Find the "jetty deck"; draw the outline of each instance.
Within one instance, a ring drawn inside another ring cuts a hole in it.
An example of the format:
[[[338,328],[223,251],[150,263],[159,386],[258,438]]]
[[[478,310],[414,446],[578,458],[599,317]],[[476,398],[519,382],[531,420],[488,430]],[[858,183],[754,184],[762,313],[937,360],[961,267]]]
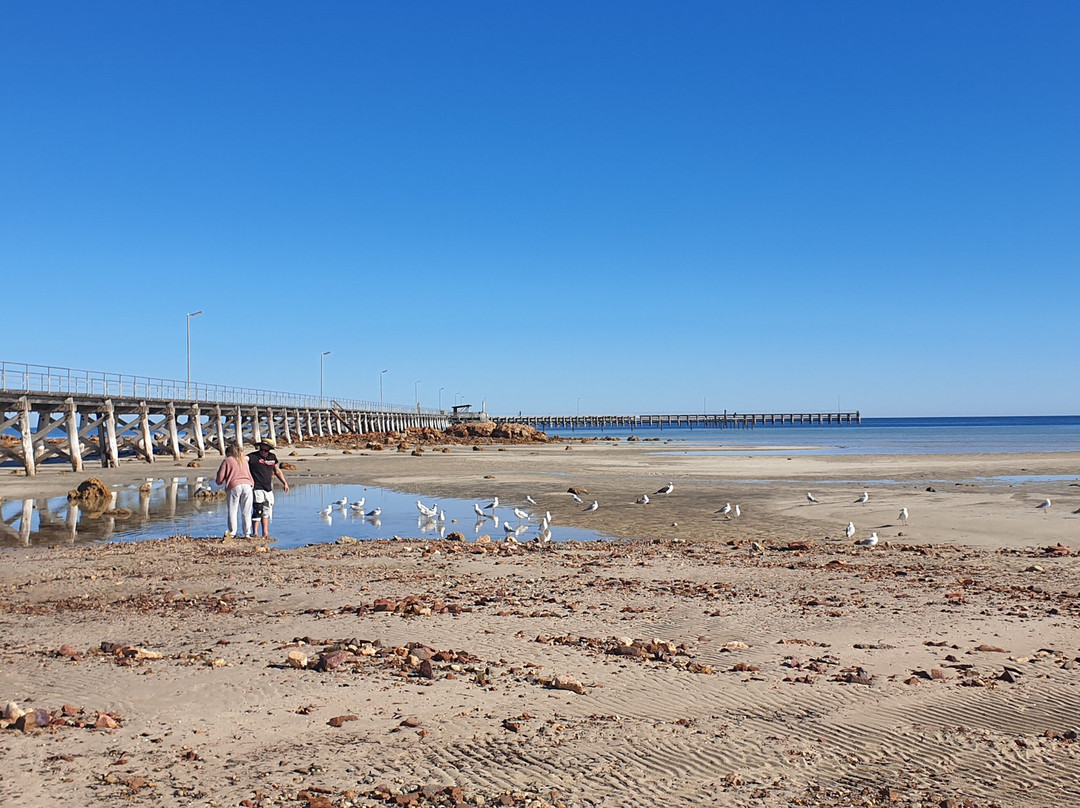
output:
[[[513,423],[526,424],[543,431],[558,429],[576,430],[581,429],[595,430],[622,429],[630,430],[675,428],[684,429],[704,428],[715,429],[784,426],[861,425],[861,415],[859,411],[849,412],[761,413],[726,413],[645,414],[625,415],[621,414],[561,416],[545,415],[493,416],[492,420],[498,423]]]

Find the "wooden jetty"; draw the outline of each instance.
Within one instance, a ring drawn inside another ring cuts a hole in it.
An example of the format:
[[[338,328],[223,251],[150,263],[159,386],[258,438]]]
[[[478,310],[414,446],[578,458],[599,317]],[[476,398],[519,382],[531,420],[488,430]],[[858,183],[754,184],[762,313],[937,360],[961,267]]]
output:
[[[449,414],[436,410],[272,392],[67,369],[0,362],[0,461],[14,459],[30,477],[36,474],[38,465],[54,457],[68,461],[74,471],[82,471],[85,461],[97,458],[103,467],[116,467],[122,455],[135,455],[152,464],[159,455],[180,459],[186,451],[200,458],[210,449],[223,454],[230,441],[251,447],[267,436],[280,446],[316,437],[350,433],[400,431],[412,427],[447,428],[451,422],[486,417],[484,413]]]
[[[495,416],[491,419],[497,423],[513,423],[526,424],[543,431],[587,429],[594,430],[620,429],[639,430],[673,428],[689,429],[700,428],[720,429],[731,428],[754,428],[758,426],[786,426],[854,425],[862,423],[860,411],[850,412],[776,413],[726,413],[615,415],[583,415],[565,416],[543,415]]]

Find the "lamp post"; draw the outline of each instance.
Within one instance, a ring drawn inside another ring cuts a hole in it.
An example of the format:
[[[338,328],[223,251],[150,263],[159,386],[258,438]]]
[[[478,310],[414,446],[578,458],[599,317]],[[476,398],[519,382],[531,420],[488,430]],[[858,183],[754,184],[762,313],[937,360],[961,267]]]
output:
[[[419,410],[418,387],[422,380],[417,380],[414,384],[414,404],[418,411]]]
[[[440,414],[442,412],[441,405],[441,394],[445,387],[440,387],[439,390],[438,406]]]
[[[389,371],[385,369],[380,372],[379,378],[380,392],[380,401],[379,399],[380,407],[380,412],[383,408],[383,374]]]
[[[320,406],[325,406],[324,391],[324,361],[326,356],[331,354],[331,351],[323,351],[320,356]]]
[[[186,314],[187,336],[187,372],[186,397],[190,398],[191,364],[190,322],[192,317],[199,316],[203,314],[202,310],[192,313]]]

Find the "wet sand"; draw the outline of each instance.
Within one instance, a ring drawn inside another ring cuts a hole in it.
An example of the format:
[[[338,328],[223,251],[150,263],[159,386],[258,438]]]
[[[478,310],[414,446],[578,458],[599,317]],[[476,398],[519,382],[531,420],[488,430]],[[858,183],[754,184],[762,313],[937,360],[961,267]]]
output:
[[[219,539],[179,538],[136,544],[2,549],[0,701],[28,714],[0,731],[0,797],[15,804],[280,805],[741,805],[1048,806],[1080,799],[1080,527],[1078,479],[1016,485],[978,478],[1076,474],[1077,454],[885,457],[689,455],[665,445],[599,441],[587,444],[462,447],[422,455],[304,448],[291,458],[290,481],[376,484],[429,497],[490,498],[519,506],[527,493],[560,524],[599,529],[624,541],[546,546],[418,540],[315,546],[286,551]],[[51,466],[33,480],[0,472],[3,499],[62,494],[92,474],[114,485],[189,468],[162,461],[76,475]],[[882,540],[873,550],[858,547],[841,532],[849,520]],[[601,505],[589,514],[570,500],[569,486]],[[741,506],[739,520],[714,513],[727,502]],[[1046,515],[1034,507],[1048,496],[1054,504]],[[671,480],[672,494],[653,495]]]

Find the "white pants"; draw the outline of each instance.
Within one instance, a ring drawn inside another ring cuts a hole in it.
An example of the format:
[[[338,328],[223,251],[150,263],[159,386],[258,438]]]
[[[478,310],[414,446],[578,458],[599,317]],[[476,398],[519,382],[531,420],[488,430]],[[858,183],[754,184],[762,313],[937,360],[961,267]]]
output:
[[[236,535],[245,537],[251,535],[251,523],[253,492],[252,484],[240,484],[227,490],[227,517],[228,531]],[[237,517],[239,512],[241,531],[237,530]]]

